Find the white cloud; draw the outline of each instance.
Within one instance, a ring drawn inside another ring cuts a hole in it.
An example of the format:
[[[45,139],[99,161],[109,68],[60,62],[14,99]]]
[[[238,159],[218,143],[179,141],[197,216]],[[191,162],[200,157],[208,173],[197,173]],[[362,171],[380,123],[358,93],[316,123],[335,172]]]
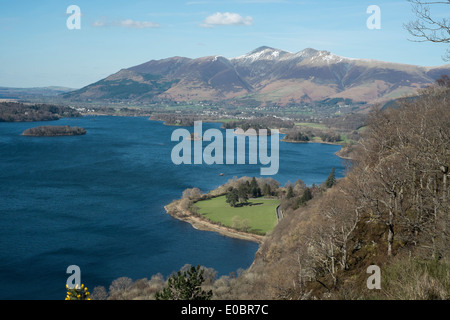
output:
[[[245,17],[243,17],[240,15],[236,13],[232,13],[228,12],[222,13],[218,12],[212,15],[211,15],[206,18],[201,26],[204,27],[208,27],[210,28],[214,26],[223,25],[252,25],[253,23],[253,18],[249,16]]]
[[[114,26],[128,28],[144,29],[145,28],[158,28],[160,25],[157,23],[145,21],[137,21],[130,19],[128,19],[112,23],[108,23],[104,18],[103,20],[99,20],[92,23],[93,28],[94,27],[103,27]]]
[[[96,21],[92,23],[92,26],[95,27],[102,27],[106,26],[106,22],[104,21]]]
[[[159,27],[159,24],[153,22],[143,21],[137,21],[130,19],[128,19],[126,20],[121,21],[117,24],[120,26],[128,28],[136,28],[140,29],[147,28],[155,28]]]

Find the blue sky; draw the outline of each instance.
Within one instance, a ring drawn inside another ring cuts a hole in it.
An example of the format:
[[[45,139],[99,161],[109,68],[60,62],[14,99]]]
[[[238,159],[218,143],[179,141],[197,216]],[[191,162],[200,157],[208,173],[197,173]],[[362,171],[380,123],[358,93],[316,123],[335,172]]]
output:
[[[6,1],[0,2],[0,86],[19,87],[61,86],[78,88],[99,80],[118,71],[150,60],[178,56],[194,58],[211,55],[222,55],[229,58],[238,56],[264,45],[292,52],[297,52],[309,47],[329,51],[340,56],[388,61],[427,66],[443,65],[444,45],[412,42],[403,25],[414,18],[410,4],[405,0],[360,0],[344,1],[328,0],[308,1],[286,0],[177,0],[156,1],[132,0],[72,0]],[[65,12],[70,5],[77,5],[81,10],[81,30],[68,30],[66,22],[70,15]],[[369,5],[377,5],[381,10],[381,29],[368,29],[366,23],[371,14],[366,13]],[[436,12],[442,17],[448,17],[450,12]]]

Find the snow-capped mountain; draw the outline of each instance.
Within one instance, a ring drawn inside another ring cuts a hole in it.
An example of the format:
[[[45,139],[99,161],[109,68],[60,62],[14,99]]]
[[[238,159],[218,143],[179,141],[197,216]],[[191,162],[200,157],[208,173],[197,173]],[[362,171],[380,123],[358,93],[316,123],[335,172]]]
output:
[[[226,101],[241,102],[250,99],[261,104],[273,104],[282,105],[322,100],[328,98],[346,98],[362,102],[381,102],[406,95],[430,84],[443,75],[450,75],[450,65],[438,67],[426,67],[370,60],[341,57],[332,53],[308,48],[296,53],[264,46],[256,49],[244,55],[229,59],[219,55],[193,59],[181,57],[175,57],[159,60],[153,60],[121,71],[86,87],[63,96],[69,99],[81,101],[86,100],[153,102],[164,101]]]
[[[293,54],[282,50],[272,48],[265,46],[256,49],[247,54],[231,59],[232,62],[241,63],[253,63],[257,61],[279,61],[291,58]]]

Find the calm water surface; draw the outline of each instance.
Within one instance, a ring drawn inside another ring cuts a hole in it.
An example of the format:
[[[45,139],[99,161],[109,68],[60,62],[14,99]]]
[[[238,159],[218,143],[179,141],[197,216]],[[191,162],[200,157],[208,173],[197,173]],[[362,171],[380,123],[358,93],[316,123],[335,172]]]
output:
[[[80,266],[82,282],[90,288],[101,285],[107,288],[114,279],[124,276],[134,279],[149,278],[158,272],[166,276],[188,263],[213,268],[221,275],[251,266],[258,245],[251,242],[228,238],[215,233],[195,230],[188,224],[174,219],[165,213],[163,206],[180,197],[183,189],[197,187],[206,192],[215,188],[235,176],[259,176],[260,165],[174,165],[169,154],[176,143],[170,141],[174,128],[140,117],[104,117],[65,119],[50,123],[0,123],[0,299],[65,299],[66,268],[72,264]],[[343,176],[344,162],[334,155],[340,146],[313,144],[292,144],[280,142],[280,171],[274,178],[283,184],[301,179],[308,184],[324,182],[332,167],[337,168],[337,177]],[[85,127],[89,133],[85,136],[41,138],[20,136],[24,130],[39,125],[68,125]],[[220,124],[203,124],[203,129],[220,128]]]

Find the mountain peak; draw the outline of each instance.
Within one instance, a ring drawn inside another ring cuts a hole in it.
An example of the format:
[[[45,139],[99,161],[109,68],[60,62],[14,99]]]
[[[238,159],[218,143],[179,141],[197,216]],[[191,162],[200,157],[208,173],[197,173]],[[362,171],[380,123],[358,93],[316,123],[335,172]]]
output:
[[[279,60],[287,56],[291,56],[292,54],[288,52],[278,49],[266,46],[262,46],[246,54],[233,59],[240,60],[246,60],[250,62],[253,62],[259,60]]]
[[[328,51],[322,50],[318,50],[311,48],[307,48],[299,52],[294,55],[295,58],[299,58],[301,61],[305,60],[309,62],[310,63],[337,63],[341,62],[345,60],[352,60],[350,59],[341,57],[334,54]]]
[[[268,46],[261,46],[257,48],[250,52],[249,54],[252,54],[265,51],[282,51]]]
[[[298,55],[311,56],[317,55],[320,51],[313,48],[305,48],[305,49],[297,53]]]

